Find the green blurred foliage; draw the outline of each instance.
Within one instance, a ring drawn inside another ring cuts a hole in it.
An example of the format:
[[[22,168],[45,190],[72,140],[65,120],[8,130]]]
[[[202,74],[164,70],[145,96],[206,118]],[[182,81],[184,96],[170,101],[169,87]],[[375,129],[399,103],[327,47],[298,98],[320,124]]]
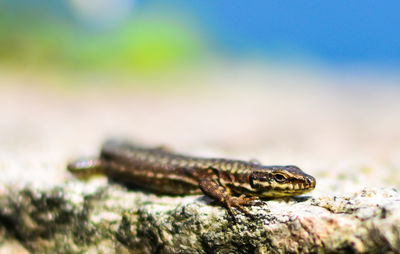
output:
[[[142,20],[137,20],[133,22],[124,29],[120,38],[121,48],[120,54],[121,62],[125,64],[129,67],[143,71],[150,71],[156,69],[164,69],[192,61],[201,57],[201,46],[197,37],[186,29],[174,22],[164,22],[160,20],[146,18]]]
[[[204,43],[194,29],[187,26],[186,22],[182,20],[143,14],[139,16],[133,16],[122,24],[111,29],[94,29],[81,23],[72,15],[60,15],[58,11],[25,7],[4,5],[0,5],[0,63],[7,65],[39,68],[84,71],[108,71],[125,72],[137,74],[150,74],[169,71],[183,67],[198,61],[204,54]]]

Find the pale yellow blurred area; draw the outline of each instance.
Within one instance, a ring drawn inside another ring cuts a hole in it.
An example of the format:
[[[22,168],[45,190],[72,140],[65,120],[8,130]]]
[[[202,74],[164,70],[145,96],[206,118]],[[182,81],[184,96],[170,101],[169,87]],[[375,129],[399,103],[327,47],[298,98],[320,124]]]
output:
[[[295,164],[316,177],[318,181],[316,192],[342,192],[372,186],[387,186],[400,187],[400,93],[396,77],[373,75],[345,75],[335,72],[278,68],[267,65],[235,64],[215,64],[161,80],[106,78],[102,75],[83,79],[60,79],[26,73],[2,73],[0,91],[0,169],[9,176],[1,178],[16,183],[37,182],[62,183],[68,175],[64,169],[68,160],[77,156],[97,154],[101,143],[109,137],[123,137],[148,145],[166,145],[179,152],[200,156],[213,156],[246,159],[257,159],[266,164]],[[64,82],[77,82],[66,87]]]

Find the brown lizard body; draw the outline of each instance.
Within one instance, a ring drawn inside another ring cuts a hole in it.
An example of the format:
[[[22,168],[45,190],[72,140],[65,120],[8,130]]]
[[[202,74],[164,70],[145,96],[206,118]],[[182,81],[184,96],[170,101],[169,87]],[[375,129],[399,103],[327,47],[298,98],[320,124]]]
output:
[[[76,175],[85,177],[95,173],[101,173],[116,181],[141,187],[160,194],[181,195],[202,193],[214,199],[227,208],[230,214],[234,217],[233,206],[251,217],[251,214],[242,206],[250,204],[257,197],[262,197],[272,198],[298,195],[314,190],[316,183],[315,178],[305,173],[296,166],[264,166],[258,163],[236,160],[213,158],[200,158],[177,154],[163,147],[151,148],[145,148],[121,141],[109,140],[103,146],[99,158],[78,160],[68,165],[68,170]]]

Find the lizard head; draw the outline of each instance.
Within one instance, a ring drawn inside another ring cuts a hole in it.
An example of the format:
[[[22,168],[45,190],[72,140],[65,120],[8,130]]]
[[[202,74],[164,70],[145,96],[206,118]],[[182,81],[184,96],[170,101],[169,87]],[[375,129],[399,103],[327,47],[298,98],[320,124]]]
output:
[[[315,178],[303,172],[302,170],[295,166],[261,166],[260,169],[253,170],[250,176],[250,183],[252,188],[256,190],[258,196],[263,197],[276,197],[293,196],[302,194],[310,191],[314,189],[316,184]]]

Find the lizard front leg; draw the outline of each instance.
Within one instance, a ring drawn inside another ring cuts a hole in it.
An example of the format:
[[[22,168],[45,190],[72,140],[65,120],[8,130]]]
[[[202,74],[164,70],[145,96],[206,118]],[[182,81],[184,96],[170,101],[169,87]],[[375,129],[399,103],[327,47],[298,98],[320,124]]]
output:
[[[232,206],[238,209],[242,212],[249,217],[254,219],[254,216],[247,211],[242,205],[249,205],[251,201],[255,199],[254,197],[245,197],[244,194],[239,197],[232,197],[225,188],[218,183],[215,179],[209,178],[205,178],[199,181],[199,186],[204,194],[214,199],[221,204],[227,208],[231,216],[235,219],[235,215],[233,211]]]

